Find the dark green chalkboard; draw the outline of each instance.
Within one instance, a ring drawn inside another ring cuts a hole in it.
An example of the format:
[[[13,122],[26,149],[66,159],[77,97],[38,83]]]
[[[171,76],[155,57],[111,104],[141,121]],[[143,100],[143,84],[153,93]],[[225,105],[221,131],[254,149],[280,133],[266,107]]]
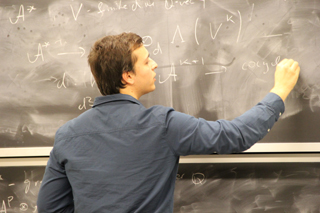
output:
[[[56,129],[64,123],[90,108],[95,97],[100,95],[88,67],[86,57],[94,41],[106,35],[132,31],[141,35],[152,58],[158,63],[156,91],[141,98],[141,102],[147,107],[157,104],[173,107],[179,111],[210,120],[225,119],[233,119],[252,107],[267,94],[273,85],[273,76],[276,64],[285,57],[293,58],[301,64],[301,75],[298,84],[287,100],[285,113],[280,121],[262,142],[319,142],[320,108],[319,66],[320,62],[320,2],[315,0],[190,0],[144,0],[86,1],[32,0],[28,1],[16,0],[1,0],[0,5],[0,119],[0,147],[39,147],[52,146]]]
[[[212,213],[221,212],[225,213],[248,212],[256,213],[299,212],[319,212],[320,186],[319,178],[320,172],[320,163],[222,163],[220,164],[180,164],[176,181],[176,185],[174,195],[174,213],[186,213],[201,212]],[[44,171],[44,166],[34,167],[22,166],[20,167],[0,167],[0,212],[16,212],[37,213],[36,202],[40,185]]]

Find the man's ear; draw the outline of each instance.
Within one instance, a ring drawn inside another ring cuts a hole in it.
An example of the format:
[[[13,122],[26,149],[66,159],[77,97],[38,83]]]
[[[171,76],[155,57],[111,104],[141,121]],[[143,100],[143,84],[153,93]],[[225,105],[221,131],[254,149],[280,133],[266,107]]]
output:
[[[126,71],[122,73],[122,80],[124,84],[126,84],[130,85],[134,84],[134,73],[131,71]]]

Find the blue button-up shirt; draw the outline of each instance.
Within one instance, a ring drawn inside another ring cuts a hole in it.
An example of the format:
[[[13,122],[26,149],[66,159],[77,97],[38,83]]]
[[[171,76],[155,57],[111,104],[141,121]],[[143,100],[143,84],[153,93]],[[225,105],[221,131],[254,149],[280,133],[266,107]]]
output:
[[[78,117],[68,122],[57,131],[54,146],[49,158],[38,199],[38,212],[100,212],[125,213],[129,212],[154,213],[168,213],[173,211],[173,197],[175,181],[178,168],[179,156],[193,154],[232,153],[246,150],[263,137],[278,119],[280,114],[284,112],[284,104],[280,97],[270,92],[261,102],[239,117],[231,121],[222,120],[214,121],[208,121],[175,111],[171,108],[160,106],[155,106],[147,109],[137,100],[130,96],[122,94],[110,95],[96,98],[93,108],[85,112]]]

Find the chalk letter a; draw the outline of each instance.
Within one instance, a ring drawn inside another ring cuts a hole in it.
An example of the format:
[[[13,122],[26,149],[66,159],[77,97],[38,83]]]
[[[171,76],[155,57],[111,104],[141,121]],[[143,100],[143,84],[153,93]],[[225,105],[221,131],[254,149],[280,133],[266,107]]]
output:
[[[25,18],[24,13],[24,6],[22,5],[21,4],[19,10],[19,14],[16,18],[18,19],[14,22],[13,23],[11,18],[9,18],[9,19],[11,23],[12,24],[16,24],[19,20],[21,17],[24,22],[24,16]]]

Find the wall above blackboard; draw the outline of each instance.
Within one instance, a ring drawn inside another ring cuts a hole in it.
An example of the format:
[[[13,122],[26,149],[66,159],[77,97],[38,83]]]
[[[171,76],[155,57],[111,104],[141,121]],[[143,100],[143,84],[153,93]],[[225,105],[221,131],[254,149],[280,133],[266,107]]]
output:
[[[232,119],[249,109],[265,96],[273,86],[273,76],[276,65],[282,58],[293,58],[299,62],[301,67],[301,75],[298,84],[286,102],[286,113],[262,142],[319,142],[320,110],[320,78],[318,70],[320,63],[319,45],[320,41],[320,2],[315,0],[269,0],[265,1],[249,0],[163,0],[65,1],[53,0],[43,1],[1,0],[0,5],[0,57],[1,64],[0,75],[0,147],[35,147],[52,146],[55,132],[59,126],[91,107],[95,97],[100,95],[87,64],[86,57],[94,41],[106,35],[124,32],[134,32],[142,36],[152,58],[158,63],[156,91],[142,98],[141,102],[147,107],[157,104],[171,106],[180,111],[210,120],[225,119]]]

